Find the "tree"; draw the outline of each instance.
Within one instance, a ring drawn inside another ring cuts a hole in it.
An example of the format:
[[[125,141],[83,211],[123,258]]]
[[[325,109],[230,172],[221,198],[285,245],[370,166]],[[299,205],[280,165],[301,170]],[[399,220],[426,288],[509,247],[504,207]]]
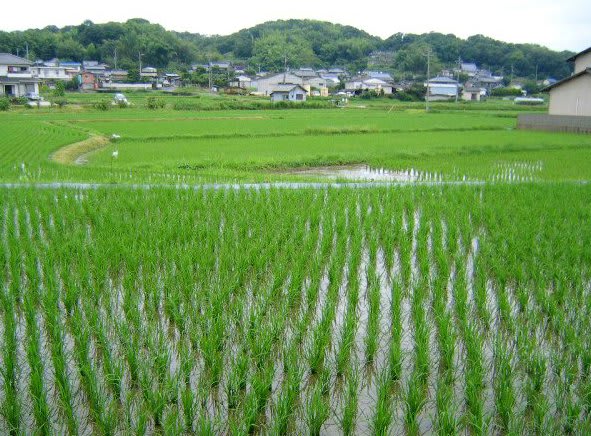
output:
[[[61,97],[65,96],[65,86],[64,82],[60,81],[57,81],[55,85],[55,89],[53,91],[53,96],[56,97]]]
[[[394,69],[401,72],[411,73],[415,75],[426,76],[427,72],[427,64],[429,59],[430,64],[430,70],[432,76],[442,68],[442,65],[437,55],[431,46],[422,42],[415,42],[400,50],[396,53],[394,61]],[[427,53],[430,53],[428,60]]]
[[[286,62],[288,66],[297,67],[314,64],[317,60],[309,43],[302,38],[296,35],[288,35],[278,32],[271,32],[255,41],[252,62],[266,70],[277,71],[283,71]]]

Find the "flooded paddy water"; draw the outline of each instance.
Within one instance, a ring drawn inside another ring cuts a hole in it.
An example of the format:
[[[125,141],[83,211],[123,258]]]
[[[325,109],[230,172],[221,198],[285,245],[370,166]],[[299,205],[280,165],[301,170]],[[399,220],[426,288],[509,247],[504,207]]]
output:
[[[439,182],[443,180],[443,174],[419,171],[412,168],[404,170],[395,170],[384,168],[377,168],[362,164],[358,165],[334,166],[306,167],[291,169],[281,173],[284,174],[311,177],[318,177],[323,179],[334,180],[366,182],[390,182],[405,183],[428,182]]]

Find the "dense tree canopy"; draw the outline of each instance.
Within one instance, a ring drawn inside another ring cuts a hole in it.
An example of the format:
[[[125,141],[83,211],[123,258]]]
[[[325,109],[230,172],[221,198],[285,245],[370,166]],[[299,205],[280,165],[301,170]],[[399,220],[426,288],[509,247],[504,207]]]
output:
[[[450,34],[430,33],[420,35],[395,33],[384,41],[354,27],[312,20],[281,20],[265,23],[225,36],[207,36],[185,32],[179,33],[165,30],[162,26],[137,18],[121,23],[96,24],[88,20],[77,26],[67,26],[60,29],[54,26],[13,32],[0,32],[0,52],[8,52],[24,56],[28,46],[29,60],[56,58],[63,60],[98,60],[120,68],[133,68],[138,66],[141,57],[142,65],[181,70],[191,64],[223,59],[241,63],[253,70],[282,70],[287,56],[287,66],[343,67],[355,72],[368,68],[369,55],[376,52],[388,53],[393,61],[378,67],[400,74],[424,75],[426,68],[425,49],[431,48],[434,73],[440,67],[453,68],[459,61],[472,62],[495,73],[532,78],[553,77],[559,79],[570,75],[570,67],[565,61],[573,52],[556,52],[535,44],[509,44],[481,35],[474,35],[465,40]]]

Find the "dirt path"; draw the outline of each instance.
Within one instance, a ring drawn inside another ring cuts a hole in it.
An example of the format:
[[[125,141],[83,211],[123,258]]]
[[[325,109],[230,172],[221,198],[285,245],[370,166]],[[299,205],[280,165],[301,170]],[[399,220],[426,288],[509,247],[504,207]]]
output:
[[[93,135],[82,141],[67,145],[59,149],[50,156],[51,160],[58,163],[68,165],[81,165],[86,163],[85,156],[89,153],[104,147],[109,144],[109,139],[106,137],[97,135]]]

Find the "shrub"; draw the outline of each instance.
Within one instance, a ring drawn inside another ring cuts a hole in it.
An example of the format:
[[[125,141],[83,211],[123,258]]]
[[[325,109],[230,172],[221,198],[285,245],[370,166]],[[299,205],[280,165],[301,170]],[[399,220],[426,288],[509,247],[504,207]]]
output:
[[[392,93],[392,98],[401,101],[408,102],[415,101],[419,101],[419,99],[415,95],[405,91],[399,91],[393,94]]]
[[[1,98],[0,99],[0,111],[6,111],[8,110],[10,106],[10,102],[8,98],[4,97],[3,97]]]
[[[164,100],[163,99],[152,96],[151,96],[147,98],[146,103],[146,107],[149,109],[160,109],[164,108],[166,104]]]
[[[10,101],[11,101],[12,104],[19,105],[23,105],[27,104],[28,100],[26,97],[20,96],[22,97],[12,97]]]
[[[105,100],[100,100],[102,101],[97,101],[92,104],[93,108],[102,111],[108,111],[110,108],[111,107],[110,102],[109,102]]]
[[[68,103],[66,98],[55,98],[52,103],[60,108],[64,107]]]
[[[65,83],[65,89],[71,91],[77,91],[79,88],[79,83],[77,78],[72,78],[71,80]]]
[[[491,95],[494,96],[521,96],[523,92],[519,89],[515,88],[510,88],[506,87],[504,88],[496,88],[492,90]]]
[[[65,86],[64,82],[60,81],[57,81],[55,85],[55,89],[53,91],[53,96],[58,97],[64,97],[65,95]]]

